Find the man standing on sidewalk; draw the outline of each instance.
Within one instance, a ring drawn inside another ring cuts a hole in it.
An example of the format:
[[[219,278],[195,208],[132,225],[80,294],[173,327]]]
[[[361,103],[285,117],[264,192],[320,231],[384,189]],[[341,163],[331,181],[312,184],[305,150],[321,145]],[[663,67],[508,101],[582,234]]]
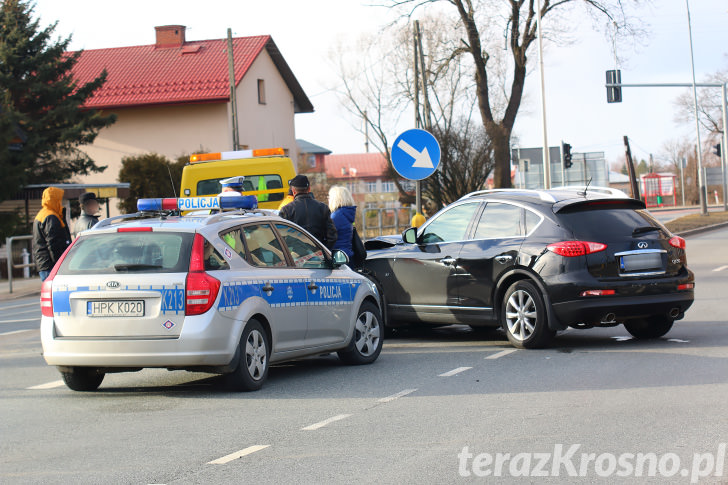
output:
[[[74,238],[80,233],[93,227],[99,221],[99,217],[96,215],[99,210],[99,203],[96,197],[96,194],[92,192],[82,193],[79,199],[82,212],[78,219],[74,225],[72,234]]]
[[[44,190],[42,197],[42,208],[35,217],[33,228],[33,256],[42,282],[46,279],[55,264],[69,245],[71,241],[69,229],[62,215],[62,203],[64,190],[56,187],[49,187]]]

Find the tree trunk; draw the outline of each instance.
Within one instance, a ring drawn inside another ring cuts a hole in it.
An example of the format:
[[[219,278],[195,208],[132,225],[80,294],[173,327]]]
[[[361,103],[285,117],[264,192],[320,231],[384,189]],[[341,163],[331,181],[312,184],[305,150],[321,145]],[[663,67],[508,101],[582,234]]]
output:
[[[511,181],[510,158],[511,158],[510,149],[510,138],[511,134],[510,130],[504,128],[501,124],[492,123],[485,125],[486,131],[492,143],[494,159],[493,183],[495,188],[509,188],[512,186]]]

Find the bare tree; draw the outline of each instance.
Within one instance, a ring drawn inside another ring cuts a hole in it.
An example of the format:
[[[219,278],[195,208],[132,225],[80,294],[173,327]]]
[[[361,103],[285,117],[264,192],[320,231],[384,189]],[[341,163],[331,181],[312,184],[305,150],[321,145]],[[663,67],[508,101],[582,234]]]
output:
[[[510,187],[510,141],[512,132],[522,100],[527,70],[528,50],[536,38],[537,24],[536,0],[391,0],[388,5],[400,9],[406,17],[427,5],[442,4],[452,7],[460,21],[460,30],[463,35],[460,44],[453,53],[454,58],[465,52],[471,57],[479,111],[484,128],[491,141],[495,158],[494,183],[496,187]],[[566,6],[581,4],[596,22],[602,20],[617,36],[640,34],[640,22],[633,19],[624,7],[626,3],[641,4],[639,0],[542,0],[541,18],[558,17],[558,12],[564,10]],[[504,84],[499,84],[503,79],[503,65],[496,62],[503,43],[502,37],[496,48],[493,42],[498,33],[505,33],[507,47],[510,54],[510,68]],[[564,30],[564,23],[553,22],[550,30],[542,28],[545,37],[557,39]]]
[[[713,143],[720,140],[723,132],[722,113],[722,94],[720,89],[715,87],[704,87],[698,89],[698,103],[699,121],[702,126],[708,133],[709,139],[707,141]],[[676,117],[677,121],[694,123],[694,101],[692,89],[679,95],[675,102],[677,110]],[[728,67],[714,73],[708,76],[704,82],[709,83],[718,83],[723,84],[728,83]]]

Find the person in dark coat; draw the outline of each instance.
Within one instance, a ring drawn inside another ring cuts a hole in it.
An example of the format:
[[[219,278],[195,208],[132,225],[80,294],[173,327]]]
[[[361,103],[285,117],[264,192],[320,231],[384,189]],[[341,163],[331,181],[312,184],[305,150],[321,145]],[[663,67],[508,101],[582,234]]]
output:
[[[356,207],[352,196],[350,192],[346,187],[340,186],[333,186],[329,191],[328,202],[329,208],[332,212],[331,217],[335,225],[337,231],[338,237],[333,249],[339,249],[346,253],[350,260],[353,260],[354,253],[352,244],[353,232],[353,226],[356,216]]]
[[[82,210],[81,214],[73,226],[72,236],[75,238],[80,233],[93,227],[99,221],[99,217],[95,214],[99,211],[99,203],[94,192],[88,192],[83,194],[79,198],[79,202]]]
[[[69,229],[64,219],[62,204],[64,190],[56,187],[49,187],[44,190],[42,197],[42,208],[35,217],[33,228],[33,257],[42,282],[46,279],[56,263],[70,244],[71,240]]]
[[[325,204],[316,200],[310,192],[310,186],[308,178],[303,175],[298,175],[289,181],[295,199],[280,210],[279,216],[297,224],[305,229],[329,249],[333,248],[337,240],[337,233],[336,228],[331,218],[330,208]]]

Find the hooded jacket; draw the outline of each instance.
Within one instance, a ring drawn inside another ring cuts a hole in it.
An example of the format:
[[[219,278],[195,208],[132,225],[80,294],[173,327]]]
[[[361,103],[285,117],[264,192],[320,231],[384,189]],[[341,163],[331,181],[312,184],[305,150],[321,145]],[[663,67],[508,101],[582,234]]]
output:
[[[69,229],[63,219],[62,210],[63,188],[50,187],[44,190],[42,197],[42,208],[35,217],[33,228],[33,254],[36,265],[37,271],[50,271],[68,246],[71,240]]]
[[[345,207],[340,207],[333,212],[331,216],[337,231],[338,237],[332,249],[339,249],[346,253],[350,260],[353,258],[352,238],[353,236],[353,224],[355,220],[357,206],[343,206]]]

